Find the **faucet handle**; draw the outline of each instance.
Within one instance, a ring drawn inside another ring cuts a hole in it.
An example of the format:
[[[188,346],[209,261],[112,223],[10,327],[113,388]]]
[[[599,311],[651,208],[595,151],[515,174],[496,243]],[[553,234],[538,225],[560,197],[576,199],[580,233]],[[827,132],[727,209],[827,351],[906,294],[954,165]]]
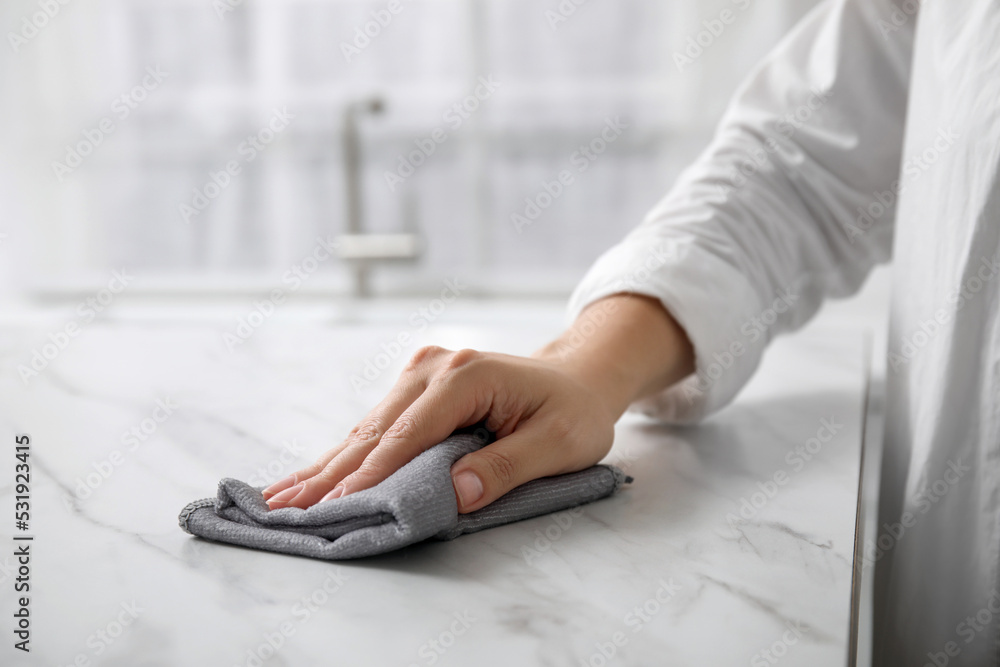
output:
[[[337,237],[337,248],[339,257],[345,261],[370,260],[401,260],[416,259],[420,254],[422,249],[420,239],[416,234],[396,233],[392,234],[347,234]]]

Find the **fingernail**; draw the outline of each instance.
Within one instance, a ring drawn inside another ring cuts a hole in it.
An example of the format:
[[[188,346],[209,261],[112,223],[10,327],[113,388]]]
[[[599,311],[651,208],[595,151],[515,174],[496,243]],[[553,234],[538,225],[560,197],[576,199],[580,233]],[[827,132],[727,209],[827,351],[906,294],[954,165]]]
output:
[[[289,488],[296,484],[296,475],[291,475],[278,481],[263,490],[262,494],[265,500],[269,499],[276,494]]]
[[[480,500],[484,492],[483,484],[478,475],[471,471],[467,470],[456,474],[453,479],[453,483],[459,500],[462,507],[468,507]]]
[[[325,495],[320,501],[321,502],[341,497],[344,493],[346,487],[342,484],[338,484],[335,488]]]
[[[286,504],[292,501],[305,487],[305,482],[302,482],[277,494],[267,501],[270,506],[271,503]]]

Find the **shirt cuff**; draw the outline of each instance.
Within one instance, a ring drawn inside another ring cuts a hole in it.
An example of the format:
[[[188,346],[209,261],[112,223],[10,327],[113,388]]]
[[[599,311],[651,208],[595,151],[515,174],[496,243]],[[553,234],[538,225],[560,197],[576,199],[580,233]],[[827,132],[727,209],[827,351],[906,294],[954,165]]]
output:
[[[765,307],[747,279],[715,249],[710,251],[700,247],[694,236],[679,233],[677,238],[649,240],[648,236],[635,233],[602,255],[574,291],[568,305],[569,320],[573,322],[589,304],[611,295],[625,292],[644,295],[658,300],[686,332],[694,348],[696,359],[696,372],[663,391],[635,402],[629,409],[664,421],[683,424],[697,422],[729,403],[756,370],[769,339],[768,322],[775,323],[778,313],[789,310],[795,299],[794,294],[781,295]]]

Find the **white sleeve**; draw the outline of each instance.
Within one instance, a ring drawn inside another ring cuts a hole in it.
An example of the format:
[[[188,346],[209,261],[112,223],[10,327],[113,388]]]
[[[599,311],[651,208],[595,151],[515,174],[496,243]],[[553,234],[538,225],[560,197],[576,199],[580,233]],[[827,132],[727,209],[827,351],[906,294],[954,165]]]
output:
[[[614,293],[633,292],[659,299],[686,331],[696,351],[696,373],[660,394],[638,402],[631,408],[668,421],[693,422],[728,403],[753,374],[769,341],[779,333],[800,327],[816,312],[825,296],[844,296],[857,290],[873,266],[889,258],[905,120],[915,16],[894,17],[890,0],[828,0],[811,12],[750,75],[727,110],[713,142],[637,228],[599,258],[569,299],[569,317],[574,320],[587,304]]]

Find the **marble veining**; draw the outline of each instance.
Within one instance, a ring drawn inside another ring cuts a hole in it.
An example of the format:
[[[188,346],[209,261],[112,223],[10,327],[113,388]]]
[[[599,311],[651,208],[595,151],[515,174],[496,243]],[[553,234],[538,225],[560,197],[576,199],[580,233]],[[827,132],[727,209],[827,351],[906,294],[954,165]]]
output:
[[[33,650],[28,665],[98,664],[139,666],[368,665],[588,665],[784,665],[846,665],[865,366],[861,331],[816,331],[777,340],[754,380],[731,406],[699,427],[668,427],[631,414],[620,421],[611,460],[637,479],[619,495],[583,508],[361,561],[331,563],[219,545],[191,538],[177,528],[176,514],[188,501],[212,494],[220,477],[275,479],[306,464],[345,434],[384,393],[417,345],[429,343],[526,353],[552,332],[513,318],[506,324],[440,324],[429,328],[360,392],[350,381],[406,323],[306,321],[280,315],[231,353],[222,341],[225,324],[209,320],[157,326],[124,320],[92,324],[26,387],[14,370],[47,333],[46,328],[5,326],[0,332],[2,428],[4,440],[29,432],[33,442]],[[9,474],[0,480],[0,504],[11,508],[14,491]],[[10,588],[12,558],[0,556],[0,587]],[[158,400],[175,406],[161,422],[154,419]],[[22,659],[3,646],[4,665]],[[121,464],[108,463],[117,449]]]

